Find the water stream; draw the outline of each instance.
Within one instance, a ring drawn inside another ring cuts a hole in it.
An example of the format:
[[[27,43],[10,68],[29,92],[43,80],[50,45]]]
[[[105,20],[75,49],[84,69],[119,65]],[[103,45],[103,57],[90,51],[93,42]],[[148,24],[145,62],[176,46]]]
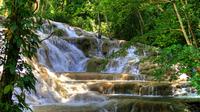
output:
[[[49,22],[44,23],[43,28],[39,29],[37,32],[41,40],[47,38],[53,30],[58,29],[63,30],[65,36],[53,36],[43,41],[40,46],[37,53],[37,57],[30,62],[34,68],[33,72],[38,81],[36,85],[37,93],[26,93],[27,98],[26,102],[31,105],[34,111],[39,112],[116,112],[187,112],[188,107],[183,102],[187,101],[184,97],[179,99],[174,95],[177,95],[177,89],[191,89],[190,92],[195,94],[195,90],[190,88],[186,85],[183,87],[179,87],[167,81],[162,81],[160,82],[149,79],[141,80],[137,77],[144,77],[140,74],[139,65],[141,56],[136,54],[137,48],[132,46],[126,50],[127,54],[124,56],[120,56],[109,60],[109,61],[105,69],[98,73],[92,73],[86,72],[88,68],[87,62],[92,59],[99,59],[96,63],[96,68],[100,67],[97,62],[103,59],[120,48],[120,40],[111,40],[105,37],[98,39],[95,33],[88,32],[62,23],[50,21],[51,25]],[[190,101],[196,101],[197,98],[192,97]],[[184,94],[188,96],[188,90]],[[83,49],[88,49],[92,52],[87,51]],[[15,92],[19,92],[16,87]]]

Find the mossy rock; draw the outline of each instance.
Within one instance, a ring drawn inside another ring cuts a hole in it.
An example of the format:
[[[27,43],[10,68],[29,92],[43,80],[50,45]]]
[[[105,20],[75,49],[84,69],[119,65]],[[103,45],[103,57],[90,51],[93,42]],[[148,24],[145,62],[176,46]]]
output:
[[[143,44],[139,43],[137,43],[133,45],[137,48],[136,54],[141,56],[145,56],[143,55],[148,56],[154,56],[158,55],[159,51],[159,49],[153,46]]]
[[[127,81],[121,82],[113,82],[109,81],[111,82],[101,82],[89,85],[89,89],[93,91],[98,91],[99,93],[108,94],[126,94],[143,95],[160,95],[165,96],[172,95],[172,87],[170,83],[160,82],[162,83],[150,82],[136,82],[132,81],[126,82]]]
[[[186,106],[182,103],[178,102],[173,102],[153,101],[144,100],[130,99],[114,99],[109,102],[112,102],[105,106],[105,108],[110,112],[110,111],[121,112],[189,112],[186,110],[188,110]],[[118,108],[115,108],[116,107]]]
[[[117,48],[121,47],[124,41],[117,40],[103,39],[102,49],[102,53],[105,55],[109,55],[110,50],[113,48]]]
[[[77,42],[77,47],[83,51],[86,56],[89,56],[90,52],[91,51],[96,50],[94,49],[98,49],[97,48],[96,42],[97,44],[96,39],[92,38],[80,38],[82,39],[78,39]]]
[[[158,67],[158,65],[154,63],[149,59],[145,59],[141,60],[141,62],[139,64],[139,69],[141,74],[147,75],[151,75],[156,68]]]
[[[82,52],[83,50],[83,52],[88,58],[90,55],[92,51],[93,53],[95,49],[96,50],[98,46],[97,45],[97,40],[95,38],[89,37],[82,37],[80,38],[65,38],[65,40],[71,43],[76,45]]]
[[[109,53],[111,45],[109,42],[110,41],[104,41],[104,43],[102,45],[102,52],[105,56],[106,55]]]
[[[100,72],[102,67],[105,65],[105,61],[107,60],[100,58],[92,58],[88,61],[87,66],[87,72]]]
[[[81,28],[75,27],[74,28],[74,29],[77,35],[80,36],[84,34],[83,30]]]

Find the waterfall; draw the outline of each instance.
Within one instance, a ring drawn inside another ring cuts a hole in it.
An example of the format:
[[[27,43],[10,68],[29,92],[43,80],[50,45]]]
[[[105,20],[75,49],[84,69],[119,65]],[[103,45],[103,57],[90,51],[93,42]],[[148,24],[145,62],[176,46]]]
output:
[[[67,35],[67,36],[71,38],[75,38],[79,37],[76,33],[73,27],[70,27],[69,25],[57,22],[51,21],[51,24],[55,25],[58,29],[64,30],[64,31]]]
[[[82,51],[80,51],[77,47],[72,44],[71,44],[64,40],[57,37],[43,41],[42,44],[43,47],[38,49],[38,59],[39,63],[43,65],[48,67],[51,70],[55,72],[76,72],[85,71],[85,65],[88,59],[88,58],[85,57]]]
[[[86,67],[85,66],[88,59],[88,58],[85,57],[84,53],[80,50],[74,45],[64,40],[62,37],[53,36],[48,39],[43,41],[42,43],[42,47],[39,48],[37,53],[38,57],[38,61],[40,65],[41,64],[45,66],[54,72],[81,72],[86,71]],[[73,28],[65,24],[64,24],[57,22],[50,21],[52,25],[53,25],[57,28],[64,31],[66,36],[69,38],[77,38],[78,36],[75,32]],[[37,31],[37,33],[40,37],[42,39],[47,38],[50,33],[52,32],[53,28],[48,28],[49,23],[48,25],[47,23],[43,25],[44,28]]]
[[[32,93],[27,95],[27,103],[34,105],[47,104],[58,103],[68,103],[71,105],[82,105],[88,103],[88,104],[102,102],[106,101],[106,97],[96,93],[88,90],[87,84],[83,83],[70,83],[74,81],[63,74],[56,75],[59,73],[72,72],[86,72],[86,64],[89,58],[85,56],[83,52],[79,49],[78,49],[76,45],[65,40],[65,38],[74,39],[78,38],[82,38],[77,35],[73,28],[65,24],[60,23],[51,21],[51,24],[55,27],[62,30],[66,33],[63,37],[53,36],[47,39],[46,39],[54,29],[48,27],[48,24],[46,23],[42,26],[45,28],[37,30],[37,33],[40,37],[41,40],[43,40],[37,52],[37,61],[33,62],[34,68],[35,68],[34,73],[37,79],[38,79],[38,83],[36,85],[37,94]],[[101,40],[99,40],[98,43],[101,44]]]
[[[124,56],[118,57],[113,59],[109,61],[107,65],[105,70],[102,72],[109,73],[128,73],[136,75],[139,75],[139,70],[137,65],[139,61],[139,55],[138,57],[135,53],[136,49],[135,47],[131,47],[126,50],[127,54]],[[120,49],[114,49],[114,52],[118,51]]]
[[[86,72],[88,60],[96,59],[93,62],[97,64],[90,64],[95,68],[100,67],[101,61],[115,52],[119,51],[121,44],[119,40],[111,40],[103,36],[101,39],[97,38],[95,33],[85,31],[59,22],[49,21],[50,22],[45,22],[41,28],[37,30],[40,40],[43,40],[37,51],[37,57],[30,62],[33,67],[33,72],[37,80],[36,89],[36,93],[32,92],[30,93],[26,92],[26,102],[31,105],[32,105],[34,110],[45,110],[49,112],[61,111],[76,112],[150,112],[164,112],[162,111],[171,112],[180,111],[180,106],[183,111],[182,104],[174,104],[173,102],[182,99],[180,98],[177,99],[173,96],[183,95],[191,93],[196,94],[196,90],[192,88],[186,83],[174,83],[173,86],[171,82],[163,81],[159,82],[151,79],[140,80],[143,75],[141,75],[138,67],[141,59],[137,52],[137,48],[132,45],[125,52],[127,53],[123,56],[120,56],[109,59],[105,69],[98,73],[91,72]],[[54,35],[49,38],[46,38],[56,29],[64,31],[64,36],[58,36]],[[19,89],[15,88],[15,93],[20,93]],[[0,66],[0,75],[3,68],[4,67]],[[0,45],[2,42],[0,38]],[[12,99],[16,101],[15,97]],[[165,100],[169,98],[170,101]],[[150,77],[146,75],[145,77]]]
[[[102,50],[103,41],[101,39],[97,38],[96,37],[97,43],[97,47],[96,56],[101,57],[103,57]]]

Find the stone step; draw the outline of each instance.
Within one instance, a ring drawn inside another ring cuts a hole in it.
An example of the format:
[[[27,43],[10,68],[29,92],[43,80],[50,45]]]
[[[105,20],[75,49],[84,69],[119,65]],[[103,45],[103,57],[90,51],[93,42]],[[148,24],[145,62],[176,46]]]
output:
[[[187,103],[196,102],[200,102],[200,96],[161,96],[145,95],[141,96],[137,95],[123,94],[107,94],[106,96],[110,98],[108,99],[118,99],[116,100],[124,99],[122,100],[129,99],[140,100],[151,101],[155,101],[170,102],[182,102]]]
[[[173,94],[173,86],[172,88],[171,83],[164,82],[148,81],[101,81],[103,82],[99,82],[89,83],[87,84],[90,91],[96,91],[103,94],[125,94],[142,95],[156,95],[156,96],[160,95],[165,96],[169,96]]]
[[[37,106],[33,106],[33,112],[97,112],[95,111],[100,110],[98,109],[100,108],[95,105],[90,104],[92,105],[74,105],[58,104],[51,104],[49,105],[43,105]]]
[[[81,84],[87,86],[88,90],[98,92],[102,94],[125,94],[142,95],[154,95],[159,96],[157,95],[162,95],[166,96],[173,95],[173,90],[176,88],[171,86],[173,84],[166,81],[159,81],[161,82],[155,81],[150,81],[132,80],[69,80],[64,82],[66,85],[76,85],[76,86]]]
[[[87,103],[79,105],[80,104],[59,104],[61,103],[56,104],[44,105],[37,106],[33,106],[33,111],[36,112],[191,112],[191,104],[196,104],[200,103],[200,98],[189,98],[171,97],[120,97],[114,98],[114,97],[111,99],[103,102],[95,103],[87,104]],[[192,110],[192,112],[199,112],[199,108],[194,108],[197,110]]]
[[[61,75],[61,74],[72,79],[77,80],[105,80],[103,79],[108,80],[153,80],[153,78],[152,77],[148,77],[141,75],[132,75],[123,73],[121,74],[102,73],[88,72],[69,72],[67,73],[56,73],[57,75]]]
[[[66,81],[63,83],[74,84],[82,83],[88,86],[86,87],[91,91],[96,91],[102,94],[125,94],[142,95],[157,95],[155,96],[161,95],[168,96],[173,95],[173,93],[174,87],[172,87],[172,83],[170,83],[166,81],[159,81],[161,82],[155,81],[151,81],[133,80],[68,80],[70,81]]]

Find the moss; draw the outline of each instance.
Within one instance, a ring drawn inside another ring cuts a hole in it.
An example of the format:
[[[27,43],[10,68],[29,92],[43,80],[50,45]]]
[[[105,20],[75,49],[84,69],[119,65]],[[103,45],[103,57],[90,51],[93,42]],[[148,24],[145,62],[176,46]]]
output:
[[[96,43],[97,43],[96,39],[91,37],[83,37],[81,38],[65,38],[65,40],[76,45],[82,52],[83,50],[83,52],[88,58],[90,56],[91,52],[94,52],[97,48],[98,47]]]
[[[141,74],[148,75],[154,74],[153,73],[153,72],[157,67],[158,65],[154,63],[149,59],[142,59],[139,64],[139,69]]]
[[[154,56],[158,55],[159,51],[159,49],[153,46],[151,46],[139,43],[135,43],[134,45],[137,49],[136,54],[141,55],[139,56],[143,56],[145,54],[147,56]]]
[[[100,72],[102,69],[104,65],[105,67],[105,63],[106,59],[98,58],[93,58],[89,60],[87,66],[87,72]]]

